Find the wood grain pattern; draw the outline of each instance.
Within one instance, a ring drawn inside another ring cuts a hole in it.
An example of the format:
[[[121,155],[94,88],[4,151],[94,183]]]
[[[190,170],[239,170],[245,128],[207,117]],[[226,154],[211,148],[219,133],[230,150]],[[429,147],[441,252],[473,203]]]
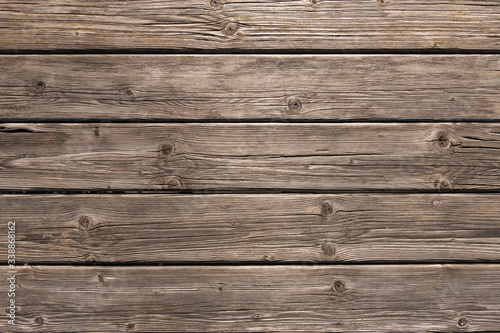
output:
[[[105,262],[109,263],[186,262],[277,262],[400,261],[500,260],[500,196],[488,194],[425,194],[421,195],[345,194],[312,195],[308,194],[202,195],[139,194],[133,195],[0,195],[0,210],[4,221],[15,221],[17,226],[17,261],[32,263]],[[7,239],[0,239],[0,252],[7,256]],[[7,228],[2,224],[0,230]]]
[[[0,128],[0,189],[8,190],[65,189],[240,190],[279,189],[326,190],[401,189],[405,190],[498,189],[500,184],[499,152],[500,146],[500,126],[496,123],[451,123],[317,124],[227,124],[221,123],[199,124],[99,124],[3,124]]]
[[[120,119],[137,120],[269,120],[275,119],[298,120],[371,120],[500,120],[500,56],[496,55],[374,55],[113,55],[89,55],[55,56],[42,55],[38,56],[0,56],[0,119],[12,121]]]
[[[135,49],[174,50],[197,49],[223,50],[270,49],[330,49],[334,50],[359,49],[443,49],[498,50],[500,45],[500,7],[496,0],[467,1],[463,0],[445,0],[437,2],[372,0],[353,1],[293,0],[268,1],[264,0],[211,0],[162,1],[150,0],[127,1],[73,0],[50,0],[41,2],[33,0],[1,0],[0,5],[0,50],[36,50]]]
[[[495,331],[499,325],[500,269],[498,265],[384,265],[378,266],[259,266],[223,267],[219,266],[151,267],[83,267],[25,266],[19,268],[16,301],[20,309],[15,332],[195,332],[260,332],[264,331],[337,332],[444,332]],[[0,280],[0,286],[6,291],[6,278]],[[5,321],[0,321],[0,329],[7,329]]]

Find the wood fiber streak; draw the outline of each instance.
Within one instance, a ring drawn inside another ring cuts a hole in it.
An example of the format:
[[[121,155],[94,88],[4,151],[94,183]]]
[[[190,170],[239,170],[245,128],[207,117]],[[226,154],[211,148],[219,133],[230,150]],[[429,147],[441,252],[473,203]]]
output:
[[[105,190],[127,189],[176,190],[257,190],[261,189],[338,190],[390,189],[403,190],[461,190],[465,189],[498,190],[500,185],[500,126],[496,123],[456,123],[310,124],[227,124],[221,123],[199,124],[109,124],[105,123],[71,124],[16,124],[0,125],[0,190],[72,189]]]
[[[274,331],[315,332],[319,331],[340,332],[453,332],[494,331],[499,327],[500,268],[496,265],[380,265],[376,266],[251,266],[230,267],[215,266],[153,267],[75,267],[25,266],[19,268],[18,279],[20,285],[16,297],[20,308],[16,332],[201,332],[251,332]],[[8,281],[0,278],[0,286],[5,290]],[[0,329],[6,330],[6,323],[2,320]]]
[[[119,49],[188,50],[192,49],[205,50],[327,49],[331,50],[362,49],[374,50],[409,49],[437,50],[441,49],[498,50],[500,45],[500,7],[496,0],[467,1],[463,0],[445,0],[437,2],[426,2],[411,0],[394,1],[390,0],[331,1],[317,0],[257,0],[211,0],[162,1],[152,0],[124,1],[78,0],[50,0],[46,1],[24,0],[1,0],[0,5],[0,50],[84,50],[89,49],[106,50]]]
[[[292,55],[76,55],[69,56],[58,55],[26,56],[0,56],[0,119],[21,121],[46,120],[90,120],[101,119],[124,120],[263,120],[271,119],[348,121],[353,120],[500,120],[500,56],[494,55]]]
[[[500,260],[500,195],[480,194],[434,194],[412,195],[348,194],[338,195],[267,194],[251,195],[157,195],[0,195],[0,209],[3,221],[16,221],[17,261],[30,263],[51,262],[59,263],[78,262],[134,263],[155,262],[287,262],[392,261],[423,261],[454,260],[469,261]],[[7,257],[7,238],[0,240],[0,247]]]

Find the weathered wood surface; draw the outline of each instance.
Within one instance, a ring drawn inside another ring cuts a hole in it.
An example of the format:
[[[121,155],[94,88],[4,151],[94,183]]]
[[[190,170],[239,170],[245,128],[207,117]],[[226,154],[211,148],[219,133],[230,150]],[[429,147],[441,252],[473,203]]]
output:
[[[0,195],[0,208],[3,220],[17,222],[17,261],[30,263],[107,262],[262,262],[290,261],[294,262],[379,261],[500,260],[500,196],[488,194],[459,194],[387,195],[383,194],[321,195],[298,194],[218,195],[138,195]],[[0,250],[6,252],[7,244],[7,238],[0,239]]]
[[[199,124],[99,124],[3,124],[0,128],[0,190],[73,189],[231,190],[286,189],[317,190],[403,189],[407,190],[498,189],[500,185],[500,125],[496,123],[424,123],[291,124],[276,123],[260,124],[229,124],[221,123]]]
[[[257,120],[266,119],[317,120],[500,120],[500,55],[446,55],[442,56],[402,55],[162,55],[92,55],[54,56],[42,55],[38,56],[0,56],[0,81],[2,85],[0,92],[0,118],[4,120],[30,121],[52,119],[78,120],[101,119],[157,120],[190,119],[196,120],[217,119]]]
[[[336,1],[310,0],[253,1],[210,0],[164,1],[142,0],[137,1],[63,0],[36,1],[32,0],[1,0],[0,5],[0,50],[49,50],[70,49],[74,50],[97,49],[178,49],[241,50],[252,49],[335,49],[449,49],[498,50],[500,46],[500,7],[497,0],[466,1],[462,0],[445,0],[438,2],[421,2],[413,0],[395,1],[388,0]]]
[[[383,265],[379,266],[257,266],[113,267],[83,267],[25,266],[19,268],[16,301],[19,307],[16,332],[171,332],[175,331],[236,332],[248,331],[367,332],[428,332],[495,331],[499,328],[500,267],[496,265]],[[0,328],[3,332],[8,328],[5,321],[0,321]],[[0,286],[6,291],[6,278],[0,280]]]

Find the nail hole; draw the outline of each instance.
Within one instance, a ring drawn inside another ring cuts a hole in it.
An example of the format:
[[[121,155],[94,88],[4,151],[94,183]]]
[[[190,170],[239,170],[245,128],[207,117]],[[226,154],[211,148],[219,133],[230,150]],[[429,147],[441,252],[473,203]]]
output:
[[[102,283],[103,281],[104,283],[104,279],[103,275],[98,275],[98,281]]]
[[[33,86],[35,90],[40,91],[45,89],[46,87],[46,82],[42,80],[36,80],[33,82]]]
[[[301,102],[298,98],[294,97],[291,97],[288,102],[288,106],[289,110],[294,112],[298,111],[302,108],[302,104]]]

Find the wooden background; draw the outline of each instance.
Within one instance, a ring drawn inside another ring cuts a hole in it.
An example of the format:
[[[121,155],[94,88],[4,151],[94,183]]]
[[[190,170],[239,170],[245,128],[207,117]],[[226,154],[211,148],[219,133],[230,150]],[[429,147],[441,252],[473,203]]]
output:
[[[4,275],[0,280],[2,306],[7,306],[7,221],[16,221],[16,285],[17,325],[12,327],[2,315],[0,332],[481,332],[500,330],[500,2],[495,0],[422,2],[410,0],[185,0],[84,0],[0,0],[0,250]]]

